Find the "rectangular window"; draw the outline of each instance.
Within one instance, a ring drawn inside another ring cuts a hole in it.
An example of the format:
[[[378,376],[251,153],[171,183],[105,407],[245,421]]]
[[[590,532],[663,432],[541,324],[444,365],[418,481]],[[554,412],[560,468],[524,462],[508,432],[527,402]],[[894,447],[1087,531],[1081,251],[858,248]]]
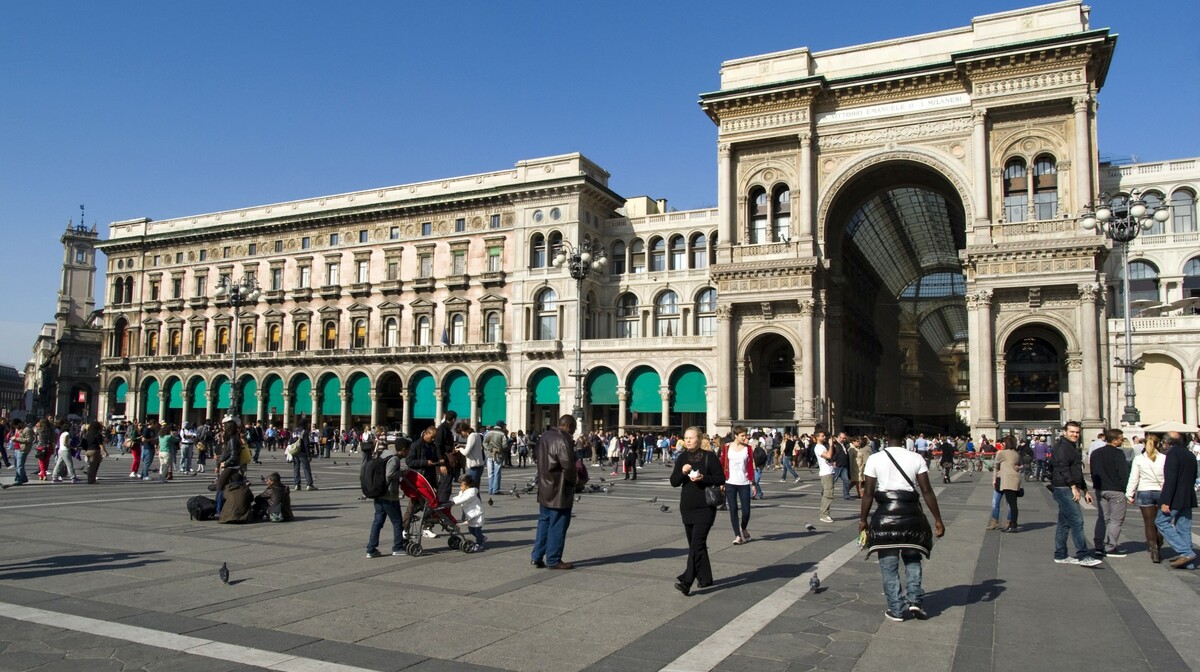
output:
[[[207,261],[207,249],[200,249],[198,257],[201,262]]]
[[[421,236],[427,236],[431,235],[432,231],[432,222],[425,222],[421,224]]]
[[[222,258],[227,259],[230,257],[231,251],[231,247],[225,246],[222,250]]]
[[[307,266],[303,266],[299,268],[299,288],[304,289],[309,288],[311,283],[311,268]]]
[[[283,267],[275,267],[270,270],[271,276],[270,286],[272,291],[278,291],[283,289]]]
[[[257,253],[257,243],[250,243],[248,246],[248,256],[255,256]]]
[[[492,214],[490,220],[490,228],[495,229],[500,228],[501,224],[501,216],[498,214]]]
[[[311,238],[307,236],[301,238],[301,249],[305,250],[310,249],[311,245]]]
[[[357,262],[357,283],[365,283],[369,282],[369,262],[365,260],[361,260]]]
[[[388,261],[387,266],[386,277],[388,281],[393,281],[398,279],[398,262],[394,261]]]
[[[502,270],[501,251],[502,251],[500,247],[493,247],[488,249],[487,266],[487,272],[497,272]]]
[[[274,253],[283,253],[283,240],[278,240],[274,242]]]
[[[196,276],[195,279],[194,297],[204,297],[206,293],[207,280],[206,276]]]
[[[400,236],[400,231],[399,226],[390,226],[389,237],[390,240],[398,240]]]
[[[452,264],[452,275],[464,275],[466,272],[466,253],[463,251],[457,251],[453,253]]]
[[[368,230],[360,230],[358,234],[358,243],[367,243],[369,239],[368,238]]]
[[[325,286],[335,286],[340,284],[340,269],[338,263],[327,263],[327,270]]]
[[[329,236],[329,245],[332,247],[339,245],[339,233],[331,233]]]
[[[465,218],[457,218],[455,221],[455,232],[461,233],[466,231],[466,222]]]
[[[160,264],[160,255],[154,255],[152,265],[157,268]]]
[[[183,262],[183,253],[178,251],[175,255],[175,263],[178,264],[182,264]]]
[[[433,258],[431,254],[421,254],[419,257],[419,277],[424,278],[429,278],[433,277]]]
[[[160,289],[160,285],[158,280],[152,280],[150,284],[150,301],[155,301],[159,300]]]
[[[254,285],[257,281],[257,275],[256,271],[246,271],[245,278],[248,283]]]

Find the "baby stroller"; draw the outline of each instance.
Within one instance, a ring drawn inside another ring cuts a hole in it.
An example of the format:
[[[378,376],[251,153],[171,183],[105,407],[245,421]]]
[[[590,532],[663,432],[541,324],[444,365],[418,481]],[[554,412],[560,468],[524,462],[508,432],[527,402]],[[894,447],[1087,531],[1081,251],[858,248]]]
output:
[[[451,549],[459,550],[465,553],[473,553],[476,549],[475,541],[463,538],[457,522],[451,512],[452,502],[439,503],[436,490],[423,475],[410,469],[400,481],[401,492],[412,502],[412,515],[408,524],[405,552],[411,557],[420,557],[423,552],[422,543],[424,530],[432,530],[436,524],[448,534],[448,544]]]

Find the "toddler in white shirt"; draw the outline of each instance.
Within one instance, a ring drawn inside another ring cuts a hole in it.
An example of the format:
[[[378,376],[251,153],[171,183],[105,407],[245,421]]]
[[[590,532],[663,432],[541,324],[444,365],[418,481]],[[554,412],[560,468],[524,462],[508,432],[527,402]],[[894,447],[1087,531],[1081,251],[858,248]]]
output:
[[[477,551],[482,551],[486,537],[482,534],[483,516],[482,503],[479,496],[478,485],[473,477],[469,475],[463,475],[460,479],[460,493],[452,498],[453,503],[462,505],[463,517],[467,523],[468,530],[474,537]]]

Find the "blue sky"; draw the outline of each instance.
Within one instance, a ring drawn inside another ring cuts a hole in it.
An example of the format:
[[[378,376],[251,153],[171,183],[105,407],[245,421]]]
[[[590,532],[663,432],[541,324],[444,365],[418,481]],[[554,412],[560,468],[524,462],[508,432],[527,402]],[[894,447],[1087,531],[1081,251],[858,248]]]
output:
[[[803,46],[823,50],[967,25],[974,16],[1036,4],[1016,0],[789,2],[754,5],[734,2],[281,2],[26,2],[0,4],[0,227],[9,259],[0,268],[0,362],[23,367],[40,324],[53,318],[62,250],[58,239],[69,217],[78,221],[80,203],[105,236],[108,222],[143,216],[157,219],[500,169],[522,159],[580,150],[609,170],[617,193],[665,198],[680,209],[715,205],[715,129],[695,104],[699,93],[719,89],[718,71],[722,60]],[[1120,34],[1116,57],[1100,99],[1101,155],[1151,160],[1200,155],[1196,110],[1200,108],[1200,2],[1095,0],[1091,27],[1109,27]]]

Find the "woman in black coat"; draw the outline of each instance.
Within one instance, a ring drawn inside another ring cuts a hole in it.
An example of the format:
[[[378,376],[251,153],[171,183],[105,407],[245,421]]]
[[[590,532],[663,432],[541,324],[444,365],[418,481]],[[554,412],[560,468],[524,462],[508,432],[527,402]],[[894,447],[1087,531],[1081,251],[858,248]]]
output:
[[[670,479],[672,487],[681,487],[679,508],[689,546],[687,568],[674,585],[685,596],[689,595],[694,580],[701,589],[710,586],[713,580],[707,547],[707,537],[715,521],[716,509],[705,502],[705,487],[719,488],[725,482],[724,475],[718,456],[706,446],[707,441],[699,427],[689,427],[684,434],[684,449],[675,461]]]

